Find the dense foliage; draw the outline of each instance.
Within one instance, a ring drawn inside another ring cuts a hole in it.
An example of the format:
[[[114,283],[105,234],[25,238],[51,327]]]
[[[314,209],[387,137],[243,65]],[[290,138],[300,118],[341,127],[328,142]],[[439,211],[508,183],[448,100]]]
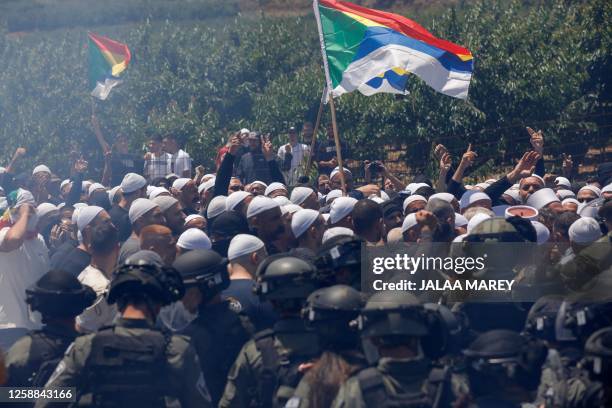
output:
[[[468,47],[475,56],[475,71],[468,102],[437,94],[414,77],[409,83],[409,97],[346,95],[336,100],[341,136],[349,141],[356,157],[379,159],[385,145],[402,146],[411,167],[427,169],[431,143],[442,140],[458,155],[470,141],[481,155],[510,160],[527,146],[526,125],[543,129],[553,153],[565,151],[581,156],[589,144],[597,146],[609,143],[611,109],[610,72],[612,3],[606,0],[579,1],[549,0],[526,6],[521,1],[477,2],[447,12],[426,25],[435,34]],[[313,17],[221,19],[215,26],[202,22],[147,22],[134,26],[97,27],[94,31],[128,43],[134,56],[123,85],[104,102],[96,102],[96,109],[107,135],[126,132],[139,150],[149,132],[172,132],[186,138],[188,151],[199,161],[211,166],[215,150],[233,130],[244,127],[281,135],[286,126],[316,112],[323,83],[320,52]],[[59,171],[66,171],[68,148],[74,144],[100,157],[89,123],[92,99],[88,96],[85,30],[72,30],[0,36],[0,140],[7,156],[19,144],[30,148],[29,164],[43,160]]]

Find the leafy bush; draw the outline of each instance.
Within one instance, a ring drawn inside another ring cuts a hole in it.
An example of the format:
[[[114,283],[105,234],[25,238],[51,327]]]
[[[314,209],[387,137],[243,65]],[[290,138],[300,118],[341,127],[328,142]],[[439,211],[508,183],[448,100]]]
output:
[[[568,151],[581,156],[589,145],[600,146],[610,141],[610,70],[612,4],[605,0],[587,2],[551,0],[526,8],[519,2],[479,2],[437,17],[427,26],[437,35],[468,47],[475,56],[475,70],[467,103],[436,93],[416,78],[409,80],[410,96],[398,98],[391,95],[366,96],[351,93],[336,100],[341,136],[348,141],[356,158],[381,158],[386,144],[405,150],[405,159],[413,169],[431,171],[429,153],[432,142],[443,142],[458,155],[470,141],[481,155],[495,157],[494,168],[516,156],[527,147],[526,125],[544,129],[550,152]],[[134,57],[123,84],[104,102],[96,102],[96,111],[108,136],[121,132],[130,135],[134,148],[140,149],[149,132],[172,132],[186,139],[188,150],[196,160],[211,168],[215,152],[231,132],[243,127],[281,134],[289,123],[298,123],[317,109],[323,82],[319,43],[312,16],[301,17],[222,20],[217,26],[202,22],[148,22],[135,26],[112,26],[95,30],[130,45]],[[91,106],[87,85],[86,33],[81,30],[63,30],[50,33],[0,36],[0,142],[7,157],[18,144],[30,147],[29,164],[45,161],[56,171],[67,171],[67,152],[74,143],[94,159],[101,156],[89,126]]]

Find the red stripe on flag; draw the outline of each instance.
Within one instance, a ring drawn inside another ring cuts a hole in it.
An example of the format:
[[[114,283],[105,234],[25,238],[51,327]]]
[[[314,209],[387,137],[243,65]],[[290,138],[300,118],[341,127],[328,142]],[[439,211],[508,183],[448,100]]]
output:
[[[467,49],[451,42],[437,38],[423,27],[417,23],[407,18],[397,14],[366,8],[352,3],[335,0],[319,0],[319,4],[333,9],[358,15],[393,29],[408,36],[441,49],[457,55],[466,55],[471,56],[471,52]]]
[[[111,39],[107,37],[102,36],[92,33],[88,33],[88,37],[103,51],[107,51],[111,53],[116,55],[120,55],[124,56],[125,60],[125,65],[127,66],[131,59],[131,54],[129,49],[127,45]]]

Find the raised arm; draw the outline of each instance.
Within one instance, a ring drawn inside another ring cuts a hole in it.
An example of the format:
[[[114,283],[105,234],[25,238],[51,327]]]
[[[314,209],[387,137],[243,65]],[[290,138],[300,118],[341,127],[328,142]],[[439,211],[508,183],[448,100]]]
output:
[[[436,183],[436,192],[445,192],[447,189],[447,176],[451,168],[452,160],[451,156],[448,152],[444,152],[441,157],[439,161],[439,167],[440,167],[438,179]]]
[[[35,210],[31,205],[25,204],[19,207],[18,210],[19,216],[17,221],[8,231],[0,244],[0,252],[10,252],[16,250],[23,244],[27,230],[28,220]]]

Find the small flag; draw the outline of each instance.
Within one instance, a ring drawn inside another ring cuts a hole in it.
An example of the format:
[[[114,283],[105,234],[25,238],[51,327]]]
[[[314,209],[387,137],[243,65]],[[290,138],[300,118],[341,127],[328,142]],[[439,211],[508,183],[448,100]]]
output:
[[[101,100],[105,100],[108,96],[111,90],[122,82],[120,76],[124,73],[128,66],[131,58],[131,54],[126,44],[121,43],[100,35],[88,33],[89,69],[89,82],[91,91],[91,95]]]
[[[327,83],[333,97],[357,90],[367,95],[383,92],[406,94],[405,87],[411,74],[420,78],[437,91],[450,96],[466,99],[473,69],[473,58],[471,52],[465,48],[445,40],[439,39],[415,22],[397,14],[370,9],[346,2],[335,0],[313,0],[314,11],[318,26]]]

